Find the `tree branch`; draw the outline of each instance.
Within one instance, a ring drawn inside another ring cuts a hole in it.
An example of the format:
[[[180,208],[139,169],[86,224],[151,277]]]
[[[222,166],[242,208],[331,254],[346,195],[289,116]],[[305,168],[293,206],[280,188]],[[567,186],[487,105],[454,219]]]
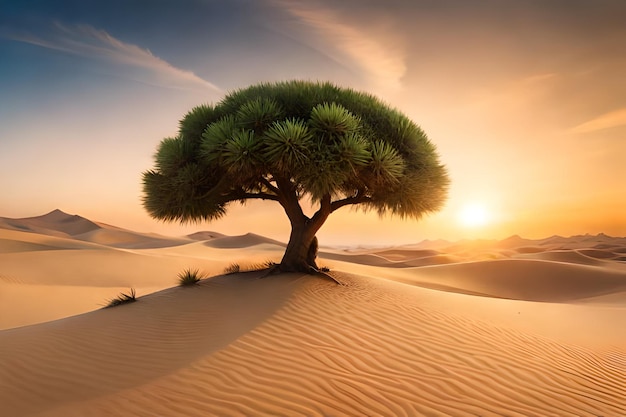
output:
[[[268,193],[262,192],[251,192],[247,191],[243,188],[233,189],[221,194],[220,202],[225,203],[242,200],[249,199],[256,199],[269,200],[276,201],[280,203],[280,197],[276,195]]]
[[[363,194],[360,189],[355,196],[345,198],[345,199],[335,201],[331,203],[331,213],[344,206],[349,205],[358,204],[366,202],[371,201],[371,198]]]
[[[275,195],[271,194],[263,193],[243,193],[243,194],[236,196],[239,198],[235,198],[231,201],[237,200],[244,199],[258,199],[267,200],[280,201],[279,197]]]
[[[267,178],[263,177],[261,179],[261,183],[267,188],[271,191],[277,195],[281,194],[280,193],[280,190],[270,182]]]
[[[321,198],[320,203],[320,207],[316,213],[312,217],[309,224],[315,229],[315,233],[321,227],[331,213],[332,211],[332,207],[331,198],[330,194],[326,194]]]
[[[292,225],[305,222],[308,218],[304,213],[300,205],[295,185],[293,184],[291,180],[283,177],[274,176],[277,185],[278,193],[278,201],[283,207]]]

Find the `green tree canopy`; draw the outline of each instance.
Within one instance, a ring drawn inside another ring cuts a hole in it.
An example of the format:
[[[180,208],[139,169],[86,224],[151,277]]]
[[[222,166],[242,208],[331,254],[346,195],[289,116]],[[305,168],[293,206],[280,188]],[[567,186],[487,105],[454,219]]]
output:
[[[163,220],[185,222],[217,219],[225,215],[230,204],[251,199],[273,200],[282,206],[292,225],[291,237],[279,268],[285,271],[308,271],[316,268],[317,239],[315,235],[331,213],[345,206],[416,219],[441,208],[446,198],[449,181],[445,167],[440,162],[435,147],[420,128],[406,116],[369,94],[321,82],[289,81],[256,85],[230,92],[219,104],[195,106],[181,121],[178,135],[161,141],[155,156],[155,168],[143,173],[144,205],[152,217]],[[310,218],[304,214],[300,201],[308,198],[318,210]]]

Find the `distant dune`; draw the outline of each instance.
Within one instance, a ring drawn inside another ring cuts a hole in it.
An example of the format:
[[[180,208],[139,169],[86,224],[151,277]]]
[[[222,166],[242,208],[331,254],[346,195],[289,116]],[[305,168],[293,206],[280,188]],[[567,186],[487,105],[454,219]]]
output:
[[[195,240],[203,241],[217,238],[224,237],[224,235],[219,233],[208,231],[201,231],[186,236],[189,238]]]
[[[5,416],[375,416],[626,416],[626,334],[623,329],[626,312],[626,239],[599,235],[530,240],[515,236],[503,241],[427,241],[403,247],[353,250],[322,248],[319,259],[344,286],[320,277],[292,273],[261,278],[263,271],[220,276],[229,263],[253,264],[281,257],[285,244],[259,235],[226,236],[207,231],[176,238],[138,233],[56,211],[43,216],[23,219],[0,218],[0,406]],[[186,268],[200,269],[208,278],[192,288],[177,288],[177,274]],[[136,288],[138,302],[102,310],[107,299]]]
[[[0,228],[6,229],[68,237],[88,232],[100,228],[97,224],[91,221],[77,215],[69,215],[57,209],[47,214],[40,216],[27,218],[15,219],[4,218],[0,217]]]
[[[248,233],[240,236],[227,236],[217,237],[206,242],[205,245],[212,248],[226,249],[247,248],[257,245],[266,244],[274,245],[282,247],[286,246],[284,243],[258,235],[252,233]]]
[[[175,238],[139,233],[100,223],[93,222],[80,216],[67,214],[57,209],[45,215],[30,218],[12,219],[0,217],[0,229],[29,232],[52,236],[65,237],[120,248],[153,248],[174,246],[189,243],[189,239]]]
[[[400,281],[407,283],[483,296],[531,301],[554,302],[567,302],[626,290],[625,271],[621,271],[582,265],[563,264],[534,260],[508,259],[510,260],[500,260],[458,263],[451,265],[422,268],[405,271],[398,275]]]

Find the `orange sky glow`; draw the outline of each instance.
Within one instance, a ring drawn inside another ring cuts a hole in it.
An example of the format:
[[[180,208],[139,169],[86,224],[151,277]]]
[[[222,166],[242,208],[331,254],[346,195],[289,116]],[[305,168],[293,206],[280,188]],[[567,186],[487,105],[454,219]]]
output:
[[[319,234],[321,245],[389,245],[419,242],[424,239],[504,238],[514,234],[529,238],[590,233],[626,236],[626,85],[623,80],[626,61],[622,46],[626,43],[626,4],[616,1],[538,4],[499,1],[499,8],[453,1],[457,8],[438,7],[428,2],[353,2],[266,0],[252,10],[234,9],[223,15],[240,30],[217,38],[202,27],[189,26],[188,39],[168,38],[87,16],[50,17],[42,10],[40,18],[49,20],[43,31],[25,21],[0,22],[0,52],[10,64],[2,70],[0,128],[0,217],[38,216],[56,208],[94,220],[140,231],[179,235],[207,229],[231,235],[252,232],[287,241],[289,230],[287,218],[276,203],[251,202],[243,207],[233,205],[227,217],[214,223],[183,226],[152,221],[141,205],[141,172],[152,167],[152,156],[161,138],[176,135],[179,119],[196,104],[218,101],[226,92],[258,82],[291,79],[329,80],[341,85],[373,93],[411,117],[435,143],[452,179],[448,203],[442,211],[418,221],[385,218],[344,208],[332,215]],[[464,222],[458,218],[471,204],[482,207],[482,222]],[[46,70],[21,71],[30,61],[47,61]]]

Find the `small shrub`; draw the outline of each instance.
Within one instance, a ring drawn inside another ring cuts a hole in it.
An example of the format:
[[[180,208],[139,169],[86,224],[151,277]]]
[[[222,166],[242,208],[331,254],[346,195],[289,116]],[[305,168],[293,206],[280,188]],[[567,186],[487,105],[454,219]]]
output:
[[[271,268],[276,266],[277,265],[274,261],[268,260],[263,262],[257,263],[253,263],[243,268],[241,272],[245,272],[258,271]]]
[[[130,290],[130,294],[122,293],[121,293],[117,297],[110,300],[109,301],[105,307],[106,308],[112,307],[127,303],[134,302],[136,301],[136,293],[133,287]]]
[[[235,263],[232,263],[224,269],[224,274],[228,275],[231,274],[239,273],[241,270],[241,268],[239,264]]]
[[[197,284],[202,278],[200,274],[198,269],[193,270],[191,269],[187,269],[178,274],[179,282],[179,286],[189,286]]]
[[[263,265],[264,268],[270,268],[274,267],[278,265],[277,263],[271,260],[268,260],[264,262]]]
[[[228,266],[224,269],[224,274],[233,274],[243,272],[247,272],[258,271],[267,269],[272,268],[278,265],[277,263],[271,260],[268,260],[263,262],[258,263],[254,263],[247,265],[243,266],[237,263],[233,263]]]
[[[323,266],[324,267],[320,267],[319,269],[321,272],[328,273],[331,271],[329,267]]]

